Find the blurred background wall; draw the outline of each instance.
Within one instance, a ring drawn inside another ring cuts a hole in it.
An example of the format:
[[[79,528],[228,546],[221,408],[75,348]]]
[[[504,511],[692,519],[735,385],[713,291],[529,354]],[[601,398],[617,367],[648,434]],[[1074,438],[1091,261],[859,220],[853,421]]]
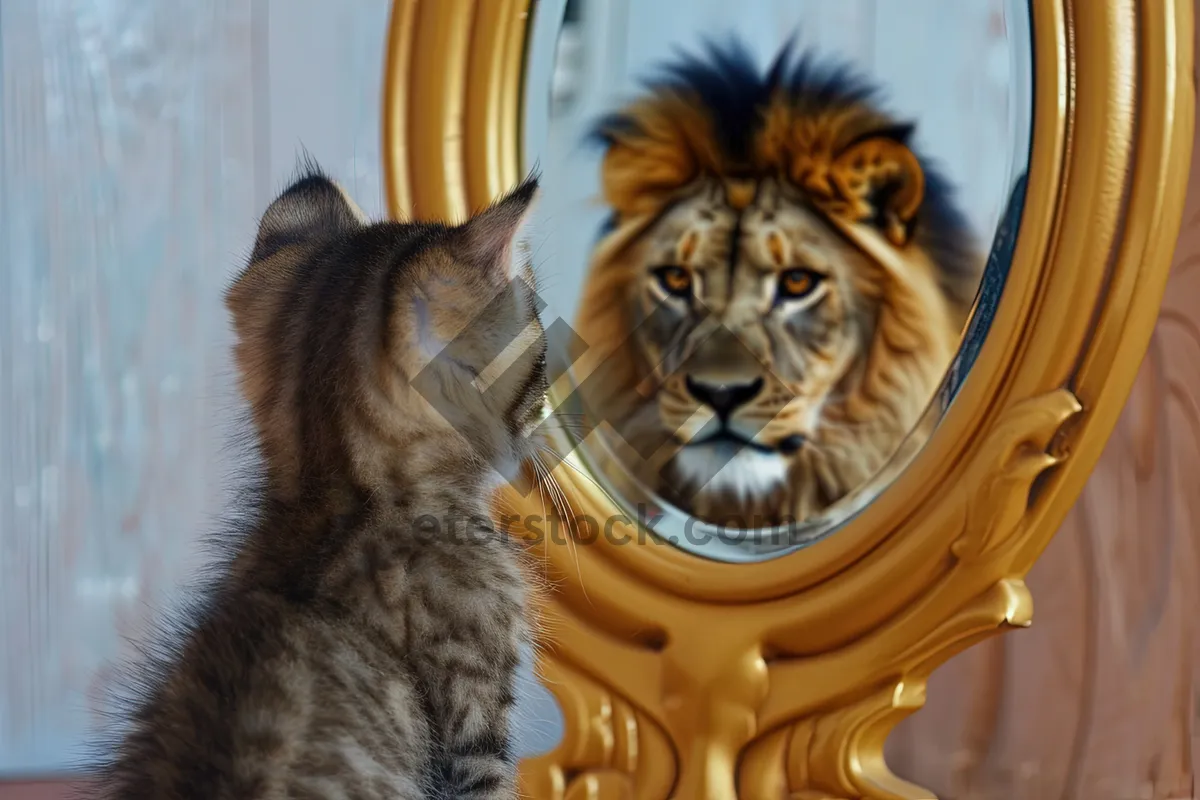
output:
[[[169,601],[176,583],[187,576],[197,536],[212,528],[231,463],[224,449],[237,403],[230,384],[228,322],[220,294],[249,251],[258,215],[291,174],[301,145],[348,187],[368,213],[381,215],[380,136],[381,61],[389,11],[388,0],[203,0],[1,0],[0,5],[0,761],[0,776],[60,771],[69,761],[88,720],[89,694],[102,678],[101,665],[118,654],[121,636],[138,632],[147,609]]]

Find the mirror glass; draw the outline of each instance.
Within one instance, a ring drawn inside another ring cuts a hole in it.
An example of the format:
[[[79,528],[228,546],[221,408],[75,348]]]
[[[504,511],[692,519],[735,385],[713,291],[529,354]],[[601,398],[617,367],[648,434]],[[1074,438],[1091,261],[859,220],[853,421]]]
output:
[[[1032,113],[1031,35],[1028,0],[654,0],[543,0],[533,5],[523,105],[525,167],[541,167],[545,190],[537,250],[552,358],[559,375],[552,401],[570,436],[571,463],[609,494],[629,518],[645,521],[658,537],[712,559],[743,561],[779,556],[829,535],[860,511],[904,469],[932,434],[968,374],[1001,297],[1022,209]]]

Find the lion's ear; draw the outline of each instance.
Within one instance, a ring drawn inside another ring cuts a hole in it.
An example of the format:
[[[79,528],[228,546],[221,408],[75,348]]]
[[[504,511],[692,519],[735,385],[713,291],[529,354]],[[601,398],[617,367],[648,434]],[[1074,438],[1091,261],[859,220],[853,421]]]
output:
[[[854,140],[834,157],[828,176],[836,197],[836,212],[853,222],[869,222],[879,226],[894,246],[903,247],[912,235],[914,221],[924,199],[925,179],[922,165],[906,144],[912,132],[912,125],[868,133]]]
[[[656,213],[669,203],[670,196],[695,175],[696,169],[689,152],[669,142],[655,140],[648,138],[615,142],[608,151],[601,164],[601,184],[605,203],[623,219]]]
[[[601,167],[601,184],[605,202],[621,219],[657,214],[685,187],[703,173],[720,174],[724,167],[711,120],[698,104],[679,97],[660,97],[636,103],[603,121],[596,134],[606,150]]]

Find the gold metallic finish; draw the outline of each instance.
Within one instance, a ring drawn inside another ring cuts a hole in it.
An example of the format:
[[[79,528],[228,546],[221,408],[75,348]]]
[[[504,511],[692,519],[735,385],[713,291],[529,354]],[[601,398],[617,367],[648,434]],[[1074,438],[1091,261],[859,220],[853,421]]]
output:
[[[1182,213],[1194,125],[1192,0],[1041,0],[1031,3],[1035,80],[1033,142],[1025,207],[1010,274],[989,336],[965,384],[930,442],[892,486],[840,531],[802,551],[754,565],[704,560],[617,523],[610,537],[541,537],[537,552],[555,590],[546,607],[541,675],[564,709],[565,737],[553,751],[522,763],[523,796],[537,799],[624,798],[848,800],[931,798],[932,793],[892,776],[883,759],[883,744],[892,727],[923,704],[927,677],[944,660],[992,634],[1031,624],[1032,602],[1024,578],[1080,492],[1125,402],[1156,318]],[[520,179],[521,89],[529,0],[395,0],[391,25],[384,104],[385,165],[390,210],[397,218],[461,218]],[[570,460],[554,473],[577,512],[603,521],[621,513]],[[503,505],[531,516],[546,513],[541,498],[507,495]]]
[[[410,53],[407,77],[389,76],[387,84],[391,88],[403,84],[407,107],[403,114],[396,112],[395,105],[385,100],[385,119],[405,119],[403,152],[409,180],[407,216],[422,220],[433,219],[464,220],[468,212],[464,145],[470,32],[476,7],[491,3],[477,3],[472,0],[405,0],[398,5],[400,13],[391,26],[392,39],[403,39]],[[385,142],[385,152],[398,145]],[[410,19],[406,28],[401,23]]]
[[[408,84],[412,59],[412,38],[415,33],[414,18],[416,0],[394,0],[391,10],[383,82],[384,101],[382,154],[386,196],[389,210],[394,218],[407,219],[412,218],[411,174],[408,167],[408,128],[410,100]]]
[[[504,76],[520,75],[524,65],[524,43],[529,0],[493,0],[476,4],[476,17],[471,36],[471,54],[467,67],[466,131],[492,131],[488,136],[466,136],[462,143],[465,157],[467,195],[472,210],[485,206],[519,180],[519,165],[513,157],[520,145],[520,126],[521,94],[519,81],[495,79]]]

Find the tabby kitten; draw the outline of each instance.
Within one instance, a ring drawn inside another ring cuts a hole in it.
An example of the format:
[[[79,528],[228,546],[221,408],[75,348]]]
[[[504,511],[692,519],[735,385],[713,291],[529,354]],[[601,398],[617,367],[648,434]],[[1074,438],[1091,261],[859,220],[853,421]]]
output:
[[[538,191],[535,176],[462,225],[369,223],[337,186],[312,166],[266,210],[248,266],[226,294],[237,334],[236,360],[266,468],[260,496],[199,616],[141,684],[129,727],[102,776],[102,792],[117,798],[510,798],[516,796],[509,728],[519,644],[526,639],[525,592],[516,547],[490,528],[489,495],[500,473],[511,476],[534,452],[530,434],[542,416],[546,387],[545,342],[534,304],[532,265],[518,263],[516,240]]]

